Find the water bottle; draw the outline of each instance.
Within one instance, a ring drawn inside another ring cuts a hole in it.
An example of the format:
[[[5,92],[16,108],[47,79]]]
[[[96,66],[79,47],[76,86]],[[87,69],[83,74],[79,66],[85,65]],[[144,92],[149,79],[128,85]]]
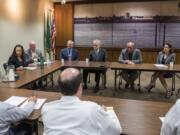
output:
[[[40,67],[43,68],[44,68],[44,57],[41,57],[40,60]]]
[[[11,81],[15,81],[15,79],[14,66],[13,65],[9,65],[8,68],[9,68],[8,73],[8,80]]]

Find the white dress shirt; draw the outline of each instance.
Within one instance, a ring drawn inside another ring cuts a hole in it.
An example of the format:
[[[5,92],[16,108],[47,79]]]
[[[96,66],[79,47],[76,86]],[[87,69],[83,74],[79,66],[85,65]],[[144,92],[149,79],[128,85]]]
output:
[[[44,135],[119,135],[122,131],[119,120],[116,116],[113,118],[106,112],[105,112],[103,108],[97,104],[93,102],[87,101],[83,101],[79,100],[79,98],[75,96],[64,96],[59,100],[48,103],[45,104],[42,109],[42,118],[44,126]]]
[[[180,135],[180,100],[177,100],[175,104],[168,112],[166,115],[164,120],[162,124],[161,131],[160,135]]]

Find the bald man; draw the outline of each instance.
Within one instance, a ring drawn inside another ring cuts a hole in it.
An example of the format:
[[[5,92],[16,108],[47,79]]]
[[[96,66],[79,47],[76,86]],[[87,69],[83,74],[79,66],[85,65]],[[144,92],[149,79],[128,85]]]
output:
[[[122,129],[118,119],[116,116],[111,116],[106,112],[104,108],[93,102],[89,101],[84,101],[80,100],[83,91],[82,86],[82,77],[79,70],[72,68],[68,68],[62,71],[62,72],[59,76],[59,81],[58,79],[59,86],[62,96],[60,100],[55,101],[48,103],[45,104],[42,109],[42,118],[44,126],[44,134],[47,135],[106,135],[119,135],[122,131]]]
[[[32,40],[29,44],[29,49],[26,50],[26,54],[27,54],[30,60],[40,61],[40,59],[42,56],[42,52],[38,49],[36,47],[36,43],[33,41]]]
[[[67,60],[72,61],[78,60],[79,59],[79,55],[78,51],[74,48],[74,42],[72,40],[68,40],[67,43],[67,47],[63,49],[60,51],[60,55],[59,56],[60,60],[63,59],[67,61]]]
[[[126,48],[122,50],[120,55],[119,58],[119,62],[121,63],[133,65],[134,64],[138,64],[142,63],[142,57],[141,52],[140,50],[135,48],[135,46],[134,42],[128,42],[127,44],[127,48]],[[138,78],[139,72],[135,71],[129,71],[125,70],[123,71],[122,72],[122,78],[126,81],[125,88],[128,88],[130,85],[133,90],[134,88],[134,81]]]

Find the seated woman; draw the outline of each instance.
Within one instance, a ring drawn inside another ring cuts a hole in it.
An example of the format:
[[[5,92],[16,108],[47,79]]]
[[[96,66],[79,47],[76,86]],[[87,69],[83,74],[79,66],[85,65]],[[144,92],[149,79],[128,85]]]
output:
[[[23,67],[29,66],[27,65],[31,63],[31,61],[27,61],[27,57],[25,53],[24,52],[23,46],[19,44],[15,46],[12,54],[9,58],[8,63],[8,65],[14,65],[16,70],[23,70]]]
[[[176,56],[174,52],[173,54],[172,45],[168,43],[167,42],[164,46],[163,51],[159,52],[159,54],[157,58],[157,63],[160,64],[170,64],[170,62],[175,62],[175,56]],[[151,79],[150,84],[145,87],[148,91],[148,92],[152,91],[150,90],[155,87],[155,83],[158,77],[165,90],[166,90],[166,96],[168,99],[171,95],[171,91],[168,87],[164,77],[167,75],[167,71],[166,73],[164,72],[156,72],[152,75]]]

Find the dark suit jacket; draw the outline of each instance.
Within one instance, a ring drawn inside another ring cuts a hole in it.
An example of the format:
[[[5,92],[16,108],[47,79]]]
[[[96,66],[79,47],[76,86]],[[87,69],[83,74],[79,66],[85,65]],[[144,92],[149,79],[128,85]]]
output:
[[[175,53],[172,53],[168,55],[165,61],[165,64],[169,64],[171,62],[175,62],[176,57]],[[162,60],[163,60],[164,53],[162,51],[160,52],[159,53],[157,59],[157,63],[160,64],[162,64]]]
[[[60,53],[59,58],[61,59],[68,60],[68,48],[65,48],[61,50]],[[79,58],[79,54],[77,50],[73,48],[72,49],[72,53],[71,60],[78,60]]]
[[[95,50],[92,50],[89,55],[89,61],[106,61],[107,59],[107,54],[105,49],[101,49],[101,47],[99,51],[97,54]]]
[[[139,64],[142,63],[142,58],[141,51],[138,49],[134,49],[132,55],[132,60],[135,64]],[[119,62],[121,63],[125,63],[125,60],[129,60],[129,57],[127,49],[128,48],[122,50],[120,55],[119,58]]]

